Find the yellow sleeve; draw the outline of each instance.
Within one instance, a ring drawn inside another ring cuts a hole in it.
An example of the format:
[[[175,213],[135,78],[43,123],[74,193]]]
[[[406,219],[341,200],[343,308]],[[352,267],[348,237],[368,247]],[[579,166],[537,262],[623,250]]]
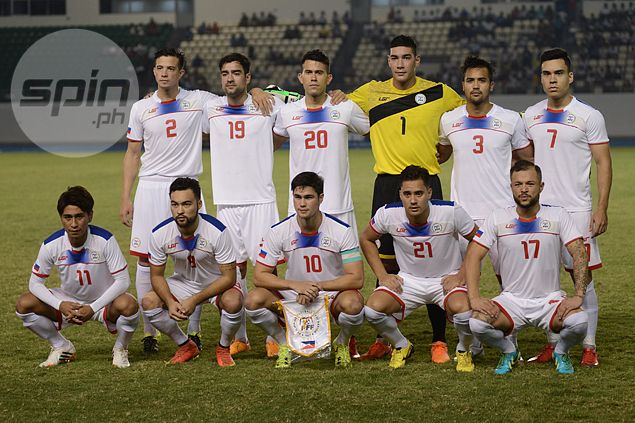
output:
[[[444,84],[444,88],[445,92],[444,96],[445,100],[446,111],[452,110],[462,105],[466,104],[466,101],[455,91],[450,87]]]
[[[371,81],[361,86],[352,92],[348,94],[348,98],[354,102],[368,115],[369,111],[368,97],[369,97]]]

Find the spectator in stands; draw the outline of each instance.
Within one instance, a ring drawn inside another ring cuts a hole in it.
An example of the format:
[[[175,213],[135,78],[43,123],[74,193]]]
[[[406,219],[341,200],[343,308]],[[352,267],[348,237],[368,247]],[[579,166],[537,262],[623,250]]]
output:
[[[324,10],[322,11],[321,11],[319,16],[317,20],[317,24],[322,25],[326,25],[327,21],[326,14]]]
[[[149,23],[146,26],[146,27],[145,31],[147,35],[156,35],[158,32],[158,26],[157,24],[151,16]]]
[[[249,26],[249,18],[245,12],[244,11],[241,15],[241,17],[238,24],[239,27],[245,27]]]
[[[311,25],[315,25],[317,22],[314,12],[310,12],[307,20],[307,24]]]
[[[326,39],[327,38],[331,35],[331,31],[329,29],[327,25],[322,25],[318,33],[318,37],[322,39]]]
[[[220,28],[217,22],[215,20],[212,25],[208,32],[211,34],[216,35],[220,33]]]
[[[193,59],[192,58],[191,66],[193,69],[197,69],[202,67],[205,65],[204,61],[201,56],[197,53]]]
[[[332,14],[332,16],[331,21],[333,25],[339,25],[341,22],[338,12],[335,9]]]
[[[302,11],[300,12],[299,21],[299,25],[304,25],[308,24],[308,20],[304,12]]]

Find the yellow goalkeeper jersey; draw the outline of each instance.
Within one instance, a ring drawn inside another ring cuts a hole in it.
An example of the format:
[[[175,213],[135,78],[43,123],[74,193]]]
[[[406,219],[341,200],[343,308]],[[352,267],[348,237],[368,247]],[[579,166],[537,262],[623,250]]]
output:
[[[439,126],[441,115],[465,103],[463,99],[449,86],[417,77],[415,85],[407,90],[400,90],[394,87],[391,79],[384,81],[371,81],[355,90],[349,97],[369,115],[371,128],[370,133],[372,151],[375,159],[374,171],[379,174],[399,174],[407,166],[413,164],[427,169],[430,174],[438,174],[440,169],[436,156],[436,146],[439,135]]]

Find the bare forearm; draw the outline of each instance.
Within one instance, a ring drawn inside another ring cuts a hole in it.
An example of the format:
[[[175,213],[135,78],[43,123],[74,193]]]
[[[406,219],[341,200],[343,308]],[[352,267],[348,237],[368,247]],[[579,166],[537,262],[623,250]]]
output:
[[[173,301],[172,295],[166,280],[164,276],[159,276],[151,275],[151,281],[152,289],[167,306]]]
[[[609,198],[612,182],[612,163],[610,157],[597,164],[597,176],[598,198],[597,208],[606,212],[608,208]]]
[[[590,282],[588,267],[588,260],[583,241],[580,239],[569,244],[567,248],[573,259],[573,276],[576,295],[584,297],[587,287]]]
[[[132,190],[134,182],[138,174],[140,162],[140,155],[130,151],[127,151],[124,156],[123,167],[122,189],[121,198],[123,200],[129,200]]]
[[[368,263],[376,277],[380,279],[386,275],[388,275],[384,265],[381,260],[378,249],[376,245],[372,240],[361,238],[360,241],[360,246],[365,257]]]

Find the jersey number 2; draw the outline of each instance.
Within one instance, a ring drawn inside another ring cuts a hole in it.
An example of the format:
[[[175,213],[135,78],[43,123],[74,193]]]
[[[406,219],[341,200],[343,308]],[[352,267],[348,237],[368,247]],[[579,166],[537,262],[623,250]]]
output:
[[[165,121],[166,127],[166,137],[168,138],[172,138],[177,136],[176,132],[176,120],[174,119],[169,119]]]

